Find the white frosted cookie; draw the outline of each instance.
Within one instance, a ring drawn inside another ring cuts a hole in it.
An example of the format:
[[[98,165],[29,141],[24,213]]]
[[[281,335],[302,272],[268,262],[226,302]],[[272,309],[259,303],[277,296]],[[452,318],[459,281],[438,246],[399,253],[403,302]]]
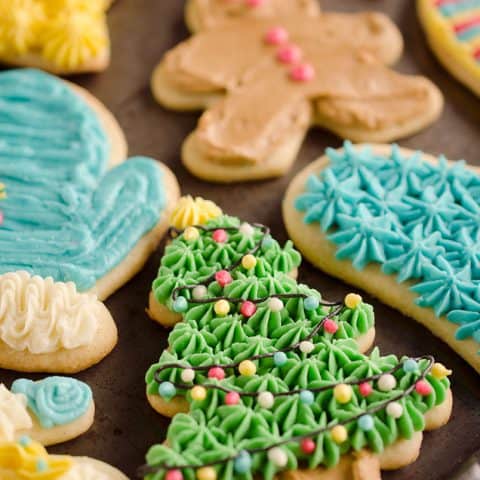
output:
[[[305,258],[321,269],[365,290],[424,325],[453,348],[479,372],[480,368],[479,346],[480,338],[480,300],[478,284],[480,277],[480,260],[477,247],[480,231],[480,178],[477,167],[468,166],[461,162],[449,162],[443,157],[436,159],[427,154],[387,145],[355,146],[347,143],[342,150],[329,149],[325,155],[299,173],[289,186],[283,202],[284,221],[290,236]]]
[[[60,75],[65,75],[106,70],[110,62],[110,42],[106,16],[107,11],[112,1],[106,0],[0,0],[0,62],[11,65],[39,68]]]
[[[86,457],[75,457],[64,455],[49,455],[43,446],[27,437],[23,437],[17,442],[0,442],[0,479],[5,480],[26,480],[34,478],[38,480],[127,480],[126,476],[114,467],[100,461]]]
[[[95,292],[102,301],[136,274],[156,247],[167,228],[169,212],[179,197],[179,187],[173,174],[166,166],[149,158],[137,157],[125,161],[126,145],[122,131],[113,117],[101,103],[85,91],[37,70],[15,70],[0,73],[0,99],[4,105],[0,114],[0,141],[2,148],[0,167],[4,198],[0,202],[0,249],[0,274],[25,270],[44,278],[51,277],[58,282],[74,282],[79,292]]]
[[[163,106],[177,110],[205,109],[196,128],[183,144],[182,159],[187,168],[197,177],[214,182],[250,181],[282,175],[291,167],[310,127],[319,126],[332,131],[341,137],[360,141],[383,142],[408,136],[426,127],[436,120],[443,107],[443,98],[438,88],[426,78],[399,74],[388,67],[399,59],[403,46],[402,37],[396,26],[386,17],[377,13],[346,14],[328,13],[312,15],[298,13],[285,16],[270,16],[255,18],[241,16],[198,33],[165,54],[153,73],[151,83],[154,96]]]
[[[86,432],[93,425],[95,408],[91,389],[84,383],[69,377],[48,377],[42,380],[35,382],[25,379],[18,379],[13,383],[10,392],[4,385],[0,384],[0,442],[10,442],[28,436],[45,446],[62,443],[77,437]]]

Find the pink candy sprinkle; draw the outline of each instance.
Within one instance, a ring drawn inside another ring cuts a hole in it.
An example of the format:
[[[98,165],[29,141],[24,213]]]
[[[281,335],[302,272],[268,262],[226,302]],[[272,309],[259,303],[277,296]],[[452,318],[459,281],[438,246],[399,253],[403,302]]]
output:
[[[338,326],[333,320],[329,319],[325,320],[323,327],[326,332],[330,334],[335,334],[338,330]]]
[[[254,8],[258,7],[265,3],[265,0],[245,0],[245,4],[249,7]]]
[[[372,387],[369,383],[365,382],[359,384],[359,391],[362,396],[365,397],[369,396],[372,392],[373,391]]]
[[[4,215],[2,211],[0,209],[0,225],[2,225],[4,221]]]
[[[236,392],[228,392],[225,397],[225,404],[229,406],[233,406],[238,404],[240,401],[240,395]]]
[[[270,45],[280,45],[286,43],[288,40],[289,35],[286,29],[282,27],[274,27],[267,31],[265,38],[265,42]]]
[[[307,438],[302,440],[300,446],[303,453],[307,454],[311,454],[315,451],[316,447],[316,446],[315,442],[311,439]]]
[[[300,82],[307,82],[313,80],[315,76],[315,69],[311,64],[305,63],[306,64],[301,64],[294,66],[290,72],[290,77],[293,81]]]
[[[302,50],[298,46],[294,45],[287,45],[280,48],[277,53],[277,58],[281,63],[288,64],[294,64],[300,61],[302,54]]]
[[[181,471],[177,469],[173,469],[168,471],[165,476],[165,480],[183,480],[183,475]]]
[[[424,380],[420,380],[416,382],[415,387],[416,392],[423,396],[427,396],[431,393],[432,389],[430,385],[427,381]]]
[[[232,278],[229,272],[225,270],[220,270],[222,271],[218,271],[215,275],[215,279],[219,285],[223,288],[224,287],[232,282]]]
[[[223,229],[218,229],[214,231],[212,235],[213,240],[217,242],[218,243],[224,243],[227,241],[228,237],[228,236],[227,232]]]
[[[222,380],[225,378],[225,371],[220,367],[212,367],[208,372],[208,377],[213,379]]]
[[[253,302],[249,301],[244,301],[246,302],[243,302],[240,308],[240,312],[244,317],[248,318],[252,316],[256,311],[256,306]]]

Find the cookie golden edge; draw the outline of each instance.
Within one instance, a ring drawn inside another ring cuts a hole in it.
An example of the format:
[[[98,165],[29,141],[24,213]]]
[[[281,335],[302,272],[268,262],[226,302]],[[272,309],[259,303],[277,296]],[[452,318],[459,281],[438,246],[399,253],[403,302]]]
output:
[[[453,33],[446,31],[446,27],[438,12],[435,11],[429,0],[417,0],[417,11],[419,19],[425,33],[429,45],[439,61],[450,74],[480,97],[480,66],[475,65],[473,59],[469,58],[462,50],[460,42],[454,37]]]
[[[45,446],[50,446],[60,444],[76,438],[87,432],[93,426],[95,415],[95,402],[92,400],[88,410],[80,417],[74,421],[64,425],[58,425],[51,428],[42,428],[36,417],[29,412],[33,425],[31,429],[18,432],[17,436],[20,438],[23,436],[27,436]]]
[[[478,344],[471,339],[459,341],[455,339],[456,326],[444,317],[438,318],[432,309],[421,307],[415,304],[416,294],[408,290],[413,282],[397,283],[396,276],[383,273],[379,265],[375,264],[369,264],[361,271],[355,269],[349,260],[339,260],[335,258],[336,246],[327,237],[317,224],[304,224],[302,213],[297,211],[294,206],[294,201],[304,190],[305,183],[310,175],[319,173],[329,165],[328,157],[323,156],[302,170],[291,182],[286,192],[282,205],[283,219],[289,236],[305,258],[319,269],[347,283],[364,290],[384,303],[398,310],[405,315],[410,317],[429,329],[433,334],[445,342],[471,365],[480,374],[480,357],[478,353]],[[388,145],[369,145],[378,155],[389,155],[392,147]],[[432,155],[423,153],[422,159],[434,164],[438,162]],[[409,156],[415,152],[401,147],[400,151],[402,155]],[[473,171],[479,173],[479,168],[468,166]],[[358,149],[365,145],[357,145]]]

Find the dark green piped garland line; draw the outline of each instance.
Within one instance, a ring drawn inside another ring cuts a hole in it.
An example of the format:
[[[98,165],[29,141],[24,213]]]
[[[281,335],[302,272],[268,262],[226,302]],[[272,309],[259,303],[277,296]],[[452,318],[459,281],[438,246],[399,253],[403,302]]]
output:
[[[373,421],[371,415],[383,410],[390,404],[397,402],[415,391],[423,395],[431,393],[423,392],[419,387],[425,379],[427,375],[431,370],[434,364],[434,356],[427,355],[408,360],[403,364],[398,364],[389,371],[378,374],[359,380],[334,384],[311,390],[317,393],[332,389],[341,385],[356,386],[380,379],[382,376],[394,373],[403,367],[405,369],[406,362],[415,362],[415,364],[422,360],[427,360],[427,365],[414,383],[403,392],[368,409],[364,412],[325,427],[320,428],[312,431],[307,434],[299,435],[286,439],[280,441],[267,447],[260,447],[255,449],[243,450],[236,455],[201,465],[169,465],[165,464],[159,465],[145,465],[140,468],[138,472],[139,477],[164,471],[178,470],[197,469],[222,465],[232,461],[234,462],[243,457],[251,458],[252,455],[259,453],[265,453],[288,444],[296,442],[300,442],[330,431],[335,427],[342,427],[356,421],[360,421],[360,428],[369,430],[370,428],[362,428],[362,423],[364,427],[369,426]],[[277,394],[277,396],[292,394],[294,392],[287,392],[284,394]],[[258,396],[258,394],[249,394],[249,396]],[[229,391],[222,387],[221,390]]]

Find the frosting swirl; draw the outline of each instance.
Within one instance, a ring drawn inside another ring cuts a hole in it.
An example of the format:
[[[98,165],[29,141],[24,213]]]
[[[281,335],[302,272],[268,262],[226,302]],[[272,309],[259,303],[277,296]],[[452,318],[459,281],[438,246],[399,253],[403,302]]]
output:
[[[203,199],[202,197],[194,197],[188,195],[181,198],[172,212],[170,218],[170,225],[178,229],[184,229],[189,226],[198,225],[203,225],[208,221],[222,215],[222,210],[212,201]]]
[[[49,377],[41,381],[35,382],[25,379],[18,379],[12,385],[12,392],[18,394],[23,394],[27,399],[28,408],[34,413],[43,428],[51,428],[57,425],[65,425],[74,421],[83,416],[90,407],[92,402],[92,393],[90,388],[84,383],[72,378],[64,377]]]
[[[51,278],[44,279],[38,276],[32,276],[28,273],[19,271],[0,275],[0,339],[13,349],[19,351],[26,350],[34,354],[49,353],[64,349],[72,349],[90,344],[93,340],[97,331],[98,322],[96,312],[100,304],[94,295],[77,293],[74,283],[57,283]]]

